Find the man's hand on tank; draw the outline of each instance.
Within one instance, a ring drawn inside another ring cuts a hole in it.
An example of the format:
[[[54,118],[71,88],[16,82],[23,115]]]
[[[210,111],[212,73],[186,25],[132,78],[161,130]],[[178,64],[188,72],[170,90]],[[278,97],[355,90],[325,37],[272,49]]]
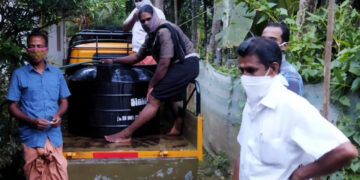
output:
[[[113,64],[113,59],[101,59],[101,63],[106,64]]]
[[[50,122],[52,127],[58,127],[61,123],[61,117],[57,115],[54,115],[51,122]]]
[[[36,129],[40,130],[44,130],[47,126],[51,124],[50,121],[47,120],[42,118],[33,118],[32,120],[34,123]]]

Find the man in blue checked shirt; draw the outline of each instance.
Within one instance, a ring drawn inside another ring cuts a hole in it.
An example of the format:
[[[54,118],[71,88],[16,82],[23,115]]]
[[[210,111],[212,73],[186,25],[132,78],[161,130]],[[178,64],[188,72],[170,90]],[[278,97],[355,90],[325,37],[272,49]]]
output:
[[[285,24],[275,23],[269,23],[263,31],[261,36],[276,41],[280,48],[282,52],[282,59],[280,73],[287,81],[289,83],[284,85],[290,90],[301,96],[303,96],[303,81],[301,77],[293,65],[290,64],[286,59],[285,52],[287,49],[289,44],[289,40],[290,32],[288,28]]]
[[[67,169],[67,163],[62,154],[62,135],[60,126],[61,122],[61,115],[66,111],[68,104],[67,98],[70,94],[68,87],[61,71],[57,68],[49,65],[44,59],[48,52],[48,38],[44,33],[37,31],[28,35],[27,44],[28,46],[29,64],[18,69],[13,72],[8,92],[7,99],[10,101],[9,110],[12,115],[19,119],[19,125],[20,137],[24,150],[24,157],[25,161],[24,170],[27,179],[57,179],[68,180]]]

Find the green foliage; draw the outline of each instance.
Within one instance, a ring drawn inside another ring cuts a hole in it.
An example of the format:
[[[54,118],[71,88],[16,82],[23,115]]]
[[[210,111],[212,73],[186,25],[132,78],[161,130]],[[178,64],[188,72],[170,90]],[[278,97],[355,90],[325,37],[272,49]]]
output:
[[[28,32],[34,29],[43,29],[48,27],[49,25],[56,24],[71,13],[72,9],[76,9],[76,2],[73,0],[39,0],[35,1],[19,0],[15,1],[11,0],[2,0],[0,3],[0,25],[1,29],[0,36],[0,67],[3,71],[4,66],[7,74],[24,62],[25,44],[25,37]]]
[[[296,14],[299,8],[299,0],[278,0],[278,3],[279,7],[283,8],[287,10],[289,15],[293,15]]]
[[[333,51],[332,62],[332,74],[331,81],[332,85],[331,89],[333,94],[332,99],[336,101],[340,99],[341,96],[350,90],[355,91],[359,90],[360,60],[359,61],[360,49],[360,39],[359,20],[360,14],[356,10],[352,8],[348,0],[336,7],[335,18]],[[323,75],[323,70],[324,44],[326,35],[327,13],[327,9],[323,8],[315,10],[315,13],[308,13],[307,23],[301,27],[298,27],[294,21],[290,20],[285,21],[291,26],[291,32],[295,34],[292,36],[288,53],[288,59],[297,66],[305,81],[313,83],[322,81]]]
[[[259,0],[261,1],[255,0],[237,0],[237,2],[244,2],[248,5],[249,11],[254,11],[254,10],[258,13],[260,18],[256,21],[256,24],[258,24],[269,21],[276,22],[278,22],[284,19],[289,15],[288,10],[282,7],[277,6],[277,4],[272,2],[268,2],[267,0]],[[282,4],[286,5],[289,4],[289,6],[292,4],[296,4],[296,2],[288,3],[285,1],[282,1]]]
[[[257,34],[261,34],[261,30],[263,29],[267,22],[272,21],[278,22],[288,17],[289,10],[290,10],[290,14],[294,14],[298,7],[298,0],[293,1],[289,0],[272,0],[272,3],[265,0],[220,0],[216,1],[216,5],[217,9],[214,13],[214,18],[222,21],[223,29],[216,35],[217,45],[225,51],[239,45],[242,41],[250,35],[248,32],[251,32],[251,35]],[[219,66],[220,71],[224,71],[226,73],[233,70],[226,70]],[[223,58],[218,64],[222,65],[224,63],[221,61],[227,61],[227,58]],[[234,52],[226,53],[235,56],[237,55]],[[274,2],[279,2],[280,5],[275,4]]]
[[[322,8],[317,10],[316,15],[310,13],[308,18],[309,23],[304,26],[300,27],[296,24],[294,19],[286,19],[285,22],[290,26],[290,30],[293,34],[290,38],[289,48],[287,52],[288,56],[287,58],[291,63],[295,65],[305,81],[312,83],[320,82],[323,78],[324,52],[324,45],[326,34],[326,20],[327,14],[325,9]],[[318,24],[318,26],[311,25],[310,22]]]
[[[67,23],[68,35],[71,36],[80,30],[85,29],[91,29],[97,27],[105,27],[103,26],[112,27],[118,27],[122,26],[123,22],[130,13],[127,9],[127,5],[126,0],[87,0],[85,1],[81,1],[76,5],[80,8],[75,9],[73,15]]]
[[[248,10],[248,9],[245,3],[241,2],[238,3],[237,0],[225,0],[218,3],[217,6],[217,10],[215,13],[214,18],[217,19],[222,20],[223,24],[223,28],[216,36],[216,40],[218,41],[217,46],[223,48],[231,48],[239,45],[246,37],[251,27],[253,22],[253,18],[255,15],[255,10]]]
[[[8,86],[8,79],[12,70],[12,69],[16,68],[18,64],[14,64],[6,61],[13,58],[17,58],[17,56],[21,56],[21,48],[8,39],[0,43],[0,50],[4,52],[2,60],[1,58],[0,75],[0,158],[0,179],[23,179],[22,166],[23,166],[22,151],[21,145],[18,136],[18,132],[17,123],[13,120],[10,121],[5,98]]]
[[[200,164],[199,175],[199,179],[227,179],[230,175],[229,170],[228,172],[229,166],[229,160],[225,152],[221,151],[220,151],[216,154],[212,156],[208,152],[204,151],[204,161]],[[218,178],[214,178],[215,175]]]
[[[0,48],[1,57],[0,60],[0,71],[6,80],[5,76],[6,77],[9,77],[11,72],[22,64],[22,61],[17,60],[19,59],[23,59],[22,57],[25,51],[25,49],[16,44],[13,40],[14,39],[4,37],[0,31],[0,41],[1,39]]]
[[[212,65],[216,70],[220,72],[228,75],[235,78],[236,77],[240,77],[240,72],[237,66],[235,65],[231,65],[229,66],[225,65],[217,66],[213,63],[211,63]]]
[[[342,114],[344,115],[337,121],[337,126],[350,140],[357,148],[360,153],[360,111],[359,109],[354,112],[354,114],[346,115]],[[336,179],[351,180],[360,179],[360,158],[356,158],[347,166],[342,169],[342,170],[335,173],[329,176],[331,180],[332,179]],[[354,117],[358,117],[355,120]],[[346,112],[348,111],[343,110]]]
[[[217,153],[213,158],[212,164],[214,168],[220,171],[223,175],[227,176],[229,175],[228,170],[229,164],[229,160],[225,152],[221,151],[219,153],[218,151],[218,155]]]
[[[24,163],[22,152],[22,147],[18,136],[17,123],[13,120],[9,120],[9,116],[5,110],[3,109],[7,107],[6,105],[2,106],[1,105],[0,124],[0,162],[0,179],[23,179],[23,174],[22,167]]]
[[[73,9],[76,9],[76,1],[72,0],[35,0],[37,1],[19,0],[14,1],[12,0],[1,0],[0,13],[1,16],[0,21],[0,26],[2,30],[2,34],[6,37],[16,40],[20,43],[23,34],[19,34],[31,30],[35,28],[44,28],[52,24],[59,22],[63,18],[71,14]]]
[[[210,11],[213,6],[212,1],[208,2],[200,1],[199,11],[201,11],[202,12],[197,15],[203,14],[202,15],[203,18],[197,18],[197,29],[199,33],[200,36],[198,37],[200,41],[199,40],[200,43],[196,45],[198,46],[197,47],[196,51],[200,54],[200,57],[206,57],[207,51],[208,42],[211,34],[212,16],[211,11]],[[192,26],[187,26],[186,22],[184,25],[182,22],[180,27],[185,33],[189,31],[190,30],[185,30],[185,28],[188,28]],[[170,19],[172,17],[167,16],[166,17],[169,21],[174,22],[174,21]],[[206,9],[206,12],[202,11]],[[210,54],[207,55],[211,56]],[[188,37],[190,37],[189,34]]]

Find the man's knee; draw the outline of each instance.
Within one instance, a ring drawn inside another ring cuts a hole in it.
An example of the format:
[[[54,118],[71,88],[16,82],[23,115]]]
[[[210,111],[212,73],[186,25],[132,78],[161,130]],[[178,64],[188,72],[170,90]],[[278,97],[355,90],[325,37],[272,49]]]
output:
[[[149,100],[149,102],[147,104],[154,108],[158,108],[160,105],[160,100],[159,100],[154,97],[150,95]]]

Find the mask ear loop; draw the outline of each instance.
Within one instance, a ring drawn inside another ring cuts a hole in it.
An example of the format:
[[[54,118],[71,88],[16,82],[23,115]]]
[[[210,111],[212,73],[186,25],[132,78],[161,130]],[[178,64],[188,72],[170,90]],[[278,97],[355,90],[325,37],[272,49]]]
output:
[[[287,43],[288,42],[284,42],[280,44],[279,43],[279,47],[285,46]]]
[[[265,74],[265,76],[269,76],[268,75],[270,71],[270,67],[271,68],[270,66]]]

